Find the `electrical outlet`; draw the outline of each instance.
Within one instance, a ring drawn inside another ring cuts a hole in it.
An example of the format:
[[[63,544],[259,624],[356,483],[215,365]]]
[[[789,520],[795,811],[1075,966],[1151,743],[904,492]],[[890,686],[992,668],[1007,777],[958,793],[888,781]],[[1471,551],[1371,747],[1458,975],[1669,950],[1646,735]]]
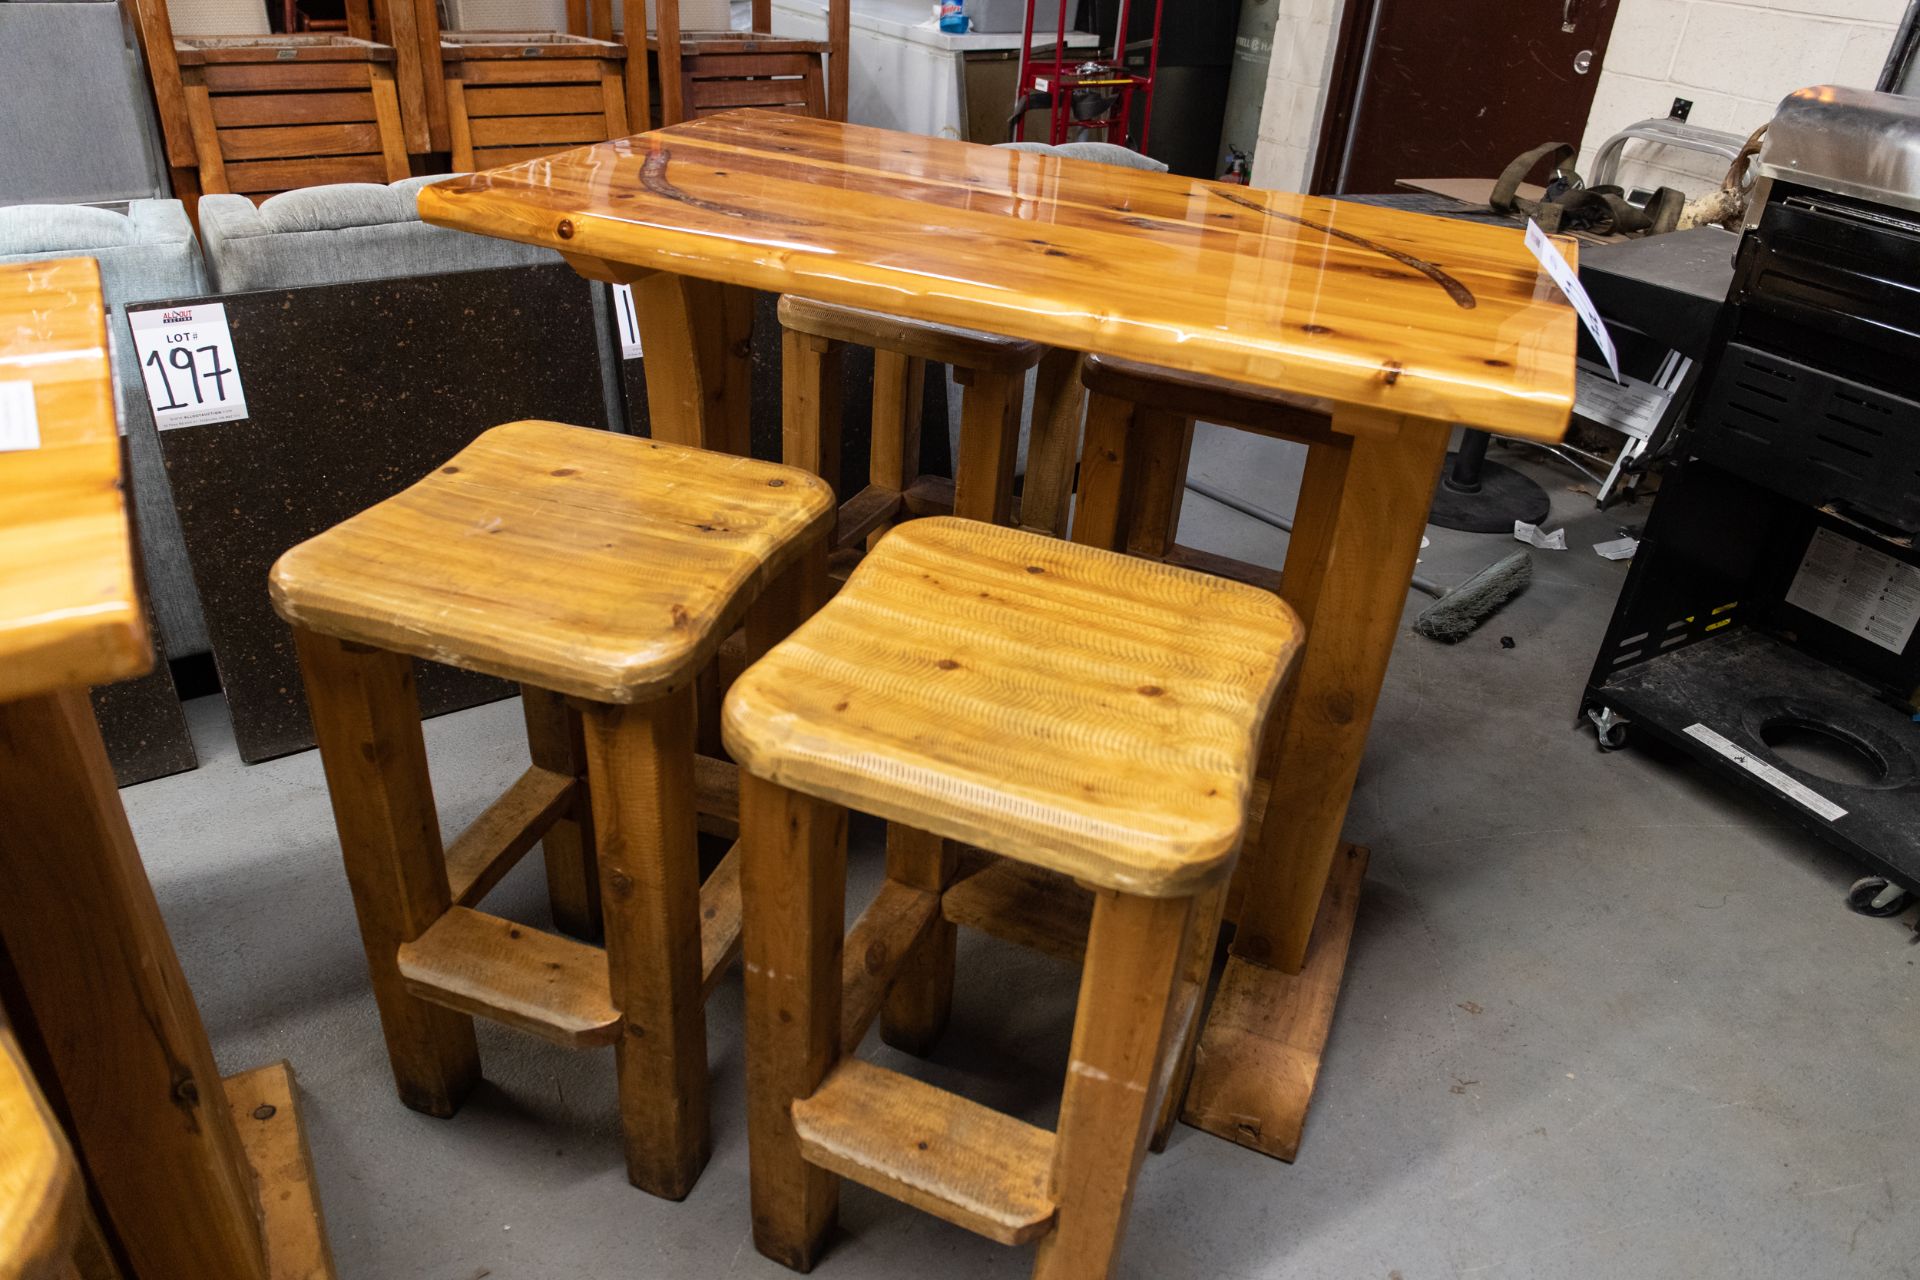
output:
[[[1677,97],[1673,100],[1669,118],[1681,122],[1687,121],[1694,104],[1691,100]]]

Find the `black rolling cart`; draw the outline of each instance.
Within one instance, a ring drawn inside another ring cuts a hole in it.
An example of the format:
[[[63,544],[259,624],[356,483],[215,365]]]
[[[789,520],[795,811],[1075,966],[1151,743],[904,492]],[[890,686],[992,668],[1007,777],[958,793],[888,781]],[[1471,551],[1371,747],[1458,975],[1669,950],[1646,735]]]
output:
[[[1758,162],[1757,223],[1746,232],[1678,462],[1666,474],[1585,693],[1583,709],[1609,748],[1640,732],[1659,737],[1870,868],[1849,899],[1869,914],[1897,914],[1920,887],[1920,538],[1920,101],[1855,90],[1805,89],[1782,104]]]

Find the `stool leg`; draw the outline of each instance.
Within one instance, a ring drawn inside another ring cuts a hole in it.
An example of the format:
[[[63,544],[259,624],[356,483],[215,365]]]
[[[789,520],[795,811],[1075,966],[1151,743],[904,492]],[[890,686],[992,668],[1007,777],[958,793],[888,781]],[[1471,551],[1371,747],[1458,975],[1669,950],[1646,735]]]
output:
[[[451,908],[451,895],[426,758],[411,657],[352,645],[296,627],[294,637],[379,1013],[400,1098],[408,1107],[443,1118],[454,1114],[481,1074],[472,1018],[407,993],[398,968],[398,947],[416,939]]]
[[[1136,409],[1132,422],[1129,461],[1136,474],[1128,520],[1127,551],[1132,554],[1154,559],[1165,559],[1175,544],[1194,427],[1193,419],[1169,412],[1142,407]]]
[[[1125,544],[1129,503],[1129,445],[1135,408],[1131,401],[1095,393],[1089,398],[1071,535],[1073,542],[1118,551]]]
[[[1011,522],[1013,481],[1024,392],[1023,375],[977,370],[956,370],[955,376],[963,386],[962,421],[955,475],[954,515],[1003,525]]]
[[[920,1057],[930,1053],[947,1026],[954,987],[957,928],[938,912],[914,948],[903,960],[882,1007],[881,1035],[885,1044]],[[889,880],[938,895],[944,893],[956,871],[955,846],[943,838],[896,823],[887,824],[886,874]]]
[[[1163,1151],[1181,1111],[1181,1106],[1192,1071],[1205,1002],[1204,997],[1210,979],[1227,895],[1227,883],[1223,882],[1196,900],[1194,920],[1190,930],[1179,991],[1183,1000],[1191,993],[1191,1003],[1184,1016],[1179,1022],[1168,1024],[1171,1043],[1165,1052],[1177,1058],[1170,1072],[1163,1069],[1169,1080],[1161,1100],[1149,1149],[1158,1152]]]
[[[584,733],[579,716],[560,695],[522,684],[522,701],[531,761],[535,766],[580,779],[580,799],[573,813],[556,821],[541,837],[551,912],[556,927],[569,936],[598,943],[602,936],[600,893],[588,786]]]
[[[1036,1280],[1099,1280],[1111,1274],[1155,1112],[1154,1087],[1195,907],[1193,899],[1150,899],[1097,890],[1071,1047],[1070,1065],[1058,1122],[1051,1186],[1058,1209],[1055,1228],[1039,1243],[1033,1275]]]
[[[694,795],[694,697],[690,685],[657,700],[636,706],[590,705],[584,716],[611,998],[624,1017],[616,1053],[629,1179],[636,1187],[675,1201],[689,1193],[711,1154],[699,917],[699,874]]]
[[[840,1057],[842,948],[845,925],[846,811],[741,771],[741,841],[751,1208],[754,1243],[761,1254],[803,1273],[813,1268],[836,1218],[839,1178],[803,1159],[790,1120],[791,1104],[815,1092]]]
[[[869,484],[902,493],[918,477],[921,452],[921,434],[926,360],[876,348],[871,426]],[[892,525],[888,521],[869,535],[867,546],[871,549]]]

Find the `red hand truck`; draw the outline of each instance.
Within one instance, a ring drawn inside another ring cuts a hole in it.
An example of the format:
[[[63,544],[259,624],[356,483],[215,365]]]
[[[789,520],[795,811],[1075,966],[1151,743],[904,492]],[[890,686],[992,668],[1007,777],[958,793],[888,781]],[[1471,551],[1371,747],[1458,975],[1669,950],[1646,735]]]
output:
[[[1070,134],[1083,139],[1104,136],[1104,140],[1131,147],[1132,106],[1137,93],[1143,104],[1137,149],[1144,151],[1147,145],[1164,1],[1155,0],[1154,21],[1145,74],[1129,71],[1126,45],[1132,0],[1121,0],[1112,55],[1104,56],[1098,51],[1068,64],[1067,35],[1069,0],[1060,0],[1051,63],[1035,61],[1035,8],[1046,0],[1027,0],[1013,130],[1015,140],[1024,140],[1027,111],[1044,106],[1049,110],[1048,142],[1056,145],[1070,140]]]

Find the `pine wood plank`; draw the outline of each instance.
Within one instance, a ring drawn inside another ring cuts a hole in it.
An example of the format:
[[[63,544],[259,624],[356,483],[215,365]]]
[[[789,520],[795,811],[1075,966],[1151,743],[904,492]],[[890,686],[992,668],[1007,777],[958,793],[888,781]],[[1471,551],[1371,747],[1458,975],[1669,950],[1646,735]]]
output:
[[[152,660],[130,549],[129,519],[121,482],[121,455],[98,266],[87,258],[0,265],[0,381],[31,383],[42,447],[0,455],[0,593],[0,701],[61,688],[110,683],[148,671]]]
[[[742,904],[740,886],[740,848],[737,842],[726,853],[701,885],[699,899],[702,998],[709,995],[741,952]]]
[[[338,123],[366,123],[375,120],[372,98],[364,92],[226,94],[212,100],[211,113],[214,124],[222,129]],[[377,150],[377,145],[363,149]]]
[[[1009,859],[997,859],[984,870],[959,881],[948,890],[941,903],[946,920],[954,924],[972,928],[1076,966],[1083,961],[1094,896],[1067,876]]]
[[[1197,1049],[1183,1120],[1195,1127],[1287,1162],[1296,1157],[1337,1003],[1367,861],[1365,848],[1344,846],[1325,894],[1306,964],[1298,974],[1289,974],[1234,956],[1228,960]]]
[[[843,1060],[813,1095],[792,1105],[792,1125],[807,1161],[1002,1244],[1019,1246],[1045,1235],[1053,1225],[1055,1205],[1046,1185],[1055,1153],[1055,1135],[951,1093],[856,1059]]]
[[[229,1077],[223,1082],[227,1100],[259,1200],[269,1280],[333,1280],[336,1273],[314,1175],[312,1157],[299,1104],[299,1090],[292,1066],[284,1060]]]
[[[316,156],[356,155],[380,151],[380,131],[375,123],[310,124],[219,130],[219,142],[224,160],[237,161]]]
[[[608,957],[601,949],[456,905],[417,939],[398,948],[398,969],[410,994],[463,1013],[484,1016],[565,1047],[580,1048],[613,1043],[619,1036],[620,1013],[608,995]]]
[[[271,573],[270,590],[282,617],[372,646],[465,665],[597,703],[622,704],[656,696],[705,663],[757,594],[832,519],[832,493],[822,482],[795,469],[591,429],[527,421],[494,428],[413,487],[284,554]],[[512,546],[518,564],[552,571],[498,573],[502,546]],[[416,553],[421,545],[437,548],[430,564]],[[498,537],[471,537],[475,528],[495,529]]]
[[[360,62],[304,62],[210,65],[201,68],[203,83],[212,93],[280,93],[303,90],[366,90],[370,82],[369,63]]]
[[[853,926],[843,943],[841,1048],[844,1054],[853,1054],[878,1014],[895,974],[939,913],[939,895],[887,880]]]
[[[1561,438],[1572,402],[1576,318],[1513,231],[1322,199],[987,148],[796,116],[741,111],[649,133],[644,144],[604,144],[559,163],[452,181],[422,194],[427,219],[643,268],[655,268],[1038,342],[1042,345],[1175,366],[1235,382],[1543,441]],[[768,243],[801,245],[797,252],[767,254]],[[1555,243],[1572,260],[1572,240]]]
[[[355,182],[385,183],[389,181],[387,164],[380,155],[367,155],[288,160],[237,162],[224,166],[227,190],[241,193],[268,192],[332,183]]]
[[[722,717],[726,745],[742,768],[882,818],[1010,855],[1085,881],[1152,896],[1189,895],[1224,873],[1239,847],[1259,730],[1301,639],[1291,610],[1269,593],[1176,568],[970,520],[934,518],[903,523],[869,554],[830,603],[734,683]]]
[[[603,114],[596,113],[589,115],[532,115],[512,117],[485,117],[473,119],[470,128],[472,143],[477,148],[538,144],[571,145],[602,140],[607,136]]]
[[[601,73],[599,63],[593,60],[517,59],[481,59],[470,52],[465,54],[457,68],[459,78],[466,84],[477,87],[537,84],[580,84],[599,81]]]
[[[600,114],[601,96],[598,85],[582,84],[547,87],[467,87],[466,96],[468,113],[475,121],[485,117],[549,114]]]
[[[591,809],[587,795],[587,761],[581,717],[560,695],[522,684],[522,707],[530,757],[534,767],[574,779],[570,802],[557,813],[541,835],[551,915],[558,931],[582,941],[597,942],[604,936]]]
[[[447,846],[446,857],[452,903],[467,907],[476,906],[520,860],[560,816],[570,810],[585,793],[573,777],[533,765]]]

